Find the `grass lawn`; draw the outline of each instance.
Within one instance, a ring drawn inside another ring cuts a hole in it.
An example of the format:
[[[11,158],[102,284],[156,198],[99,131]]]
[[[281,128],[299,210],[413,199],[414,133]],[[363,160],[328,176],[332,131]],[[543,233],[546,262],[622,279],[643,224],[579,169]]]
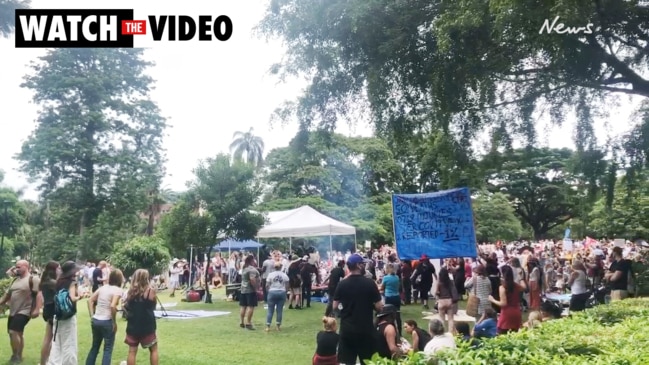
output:
[[[239,328],[238,304],[218,299],[212,304],[180,302],[180,298],[169,298],[168,293],[162,292],[159,297],[163,303],[177,302],[179,305],[168,310],[211,310],[230,311],[230,315],[208,318],[186,319],[159,319],[157,332],[159,343],[160,363],[164,365],[203,365],[226,364],[230,365],[269,364],[303,365],[310,363],[315,347],[315,335],[322,328],[320,320],[324,314],[325,304],[313,303],[312,308],[300,310],[285,310],[281,332],[272,331],[268,333],[264,332],[265,312],[261,303],[253,318],[253,323],[258,328],[255,332]],[[36,365],[39,361],[40,347],[44,332],[45,322],[40,318],[30,322],[25,331],[25,365]],[[78,318],[79,364],[84,364],[92,341],[89,317],[85,301],[79,305]],[[125,322],[120,319],[113,358],[113,364],[117,364],[126,359],[127,347],[123,342],[125,335]],[[402,320],[414,319],[423,327],[426,321],[422,319],[422,308],[419,304],[402,307]],[[10,358],[8,338],[5,336],[5,343],[0,342],[0,365]],[[139,349],[138,364],[148,364],[148,351]],[[0,326],[5,329],[7,318],[0,318]],[[224,298],[223,292],[219,292],[215,297]],[[100,353],[98,363],[102,362]]]

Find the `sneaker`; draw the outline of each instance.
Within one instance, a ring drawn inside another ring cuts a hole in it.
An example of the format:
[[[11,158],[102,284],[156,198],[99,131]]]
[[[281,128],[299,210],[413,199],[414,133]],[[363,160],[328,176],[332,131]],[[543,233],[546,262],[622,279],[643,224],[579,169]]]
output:
[[[255,329],[252,324],[246,324],[245,327],[248,330],[255,330]]]
[[[281,324],[278,324],[276,325],[277,331],[281,331]]]
[[[244,323],[240,323],[240,328],[245,328],[245,327]]]

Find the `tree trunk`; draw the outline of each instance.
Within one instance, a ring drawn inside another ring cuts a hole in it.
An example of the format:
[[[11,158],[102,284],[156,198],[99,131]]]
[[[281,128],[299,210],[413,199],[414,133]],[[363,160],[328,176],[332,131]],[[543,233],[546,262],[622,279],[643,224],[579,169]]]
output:
[[[153,235],[155,219],[156,211],[156,209],[154,209],[154,205],[150,205],[149,208],[149,213],[147,227],[145,232],[147,236],[151,236]]]
[[[207,259],[205,271],[205,303],[209,303],[209,304],[213,303],[212,301],[211,294],[209,289],[210,285],[209,278],[209,266],[211,262],[210,258],[212,250],[212,246],[210,246],[210,247],[207,254]]]

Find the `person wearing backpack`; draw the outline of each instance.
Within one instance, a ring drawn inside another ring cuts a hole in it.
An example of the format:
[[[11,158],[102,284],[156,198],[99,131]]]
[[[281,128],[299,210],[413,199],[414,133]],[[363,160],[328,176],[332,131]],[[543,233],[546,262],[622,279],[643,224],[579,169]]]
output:
[[[7,325],[12,351],[10,363],[15,364],[22,362],[24,343],[23,333],[26,326],[30,320],[39,316],[41,305],[42,307],[42,298],[38,296],[39,278],[31,276],[30,263],[24,260],[20,260],[8,271],[14,278],[8,291],[0,299],[0,313],[4,312],[4,307],[7,303],[9,307],[9,314]]]
[[[58,279],[56,285],[56,293],[54,299],[54,336],[50,356],[46,365],[78,365],[77,323],[76,317],[77,309],[77,303],[82,297],[79,293],[76,278],[76,273],[83,268],[72,261],[67,261],[61,267],[61,274]]]

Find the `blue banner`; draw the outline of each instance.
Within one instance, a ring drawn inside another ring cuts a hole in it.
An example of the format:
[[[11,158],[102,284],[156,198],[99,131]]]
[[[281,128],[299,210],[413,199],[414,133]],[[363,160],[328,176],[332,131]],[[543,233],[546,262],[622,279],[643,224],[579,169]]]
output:
[[[570,228],[566,228],[565,232],[564,233],[564,239],[570,238],[571,229]]]
[[[418,259],[424,254],[432,259],[462,257],[477,257],[476,241],[470,193],[468,188],[459,188],[440,192],[421,194],[392,194],[393,217],[396,248],[400,259]]]

